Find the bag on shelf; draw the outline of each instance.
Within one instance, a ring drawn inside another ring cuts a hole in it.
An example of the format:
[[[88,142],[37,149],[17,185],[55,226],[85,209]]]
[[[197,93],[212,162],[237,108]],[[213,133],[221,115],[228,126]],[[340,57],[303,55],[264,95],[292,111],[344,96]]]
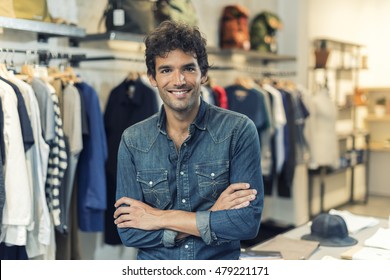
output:
[[[263,52],[277,53],[277,45],[276,34],[278,30],[282,28],[282,24],[280,19],[276,14],[266,11],[265,11],[255,16],[251,23],[250,29],[250,33],[251,49]]]
[[[0,11],[0,16],[3,17],[15,18],[15,15],[13,5],[13,0],[1,0]]]
[[[36,0],[32,1],[18,0],[13,0],[13,7],[14,13],[16,18],[24,19],[41,21],[46,22],[51,22],[51,19],[49,14],[47,5],[46,0]]]
[[[109,0],[99,25],[100,26],[103,20],[105,23],[106,31],[117,31],[131,33],[142,34],[146,34],[155,28],[155,21],[154,17],[155,1],[149,0]]]
[[[198,23],[198,21],[195,9],[191,0],[157,0],[156,5],[155,12],[155,16],[157,25],[161,23],[162,21],[167,20],[172,20],[186,23],[192,26],[196,26]]]
[[[220,21],[219,31],[220,37],[220,47],[223,49],[230,49],[232,48],[248,50],[250,49],[250,45],[248,23],[249,12],[247,8],[238,4],[234,5],[230,5],[225,7],[222,14]]]

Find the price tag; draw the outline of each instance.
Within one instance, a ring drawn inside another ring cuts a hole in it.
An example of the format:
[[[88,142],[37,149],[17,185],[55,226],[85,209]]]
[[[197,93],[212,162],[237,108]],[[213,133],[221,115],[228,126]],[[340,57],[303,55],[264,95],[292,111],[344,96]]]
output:
[[[113,12],[113,25],[116,26],[123,26],[125,23],[125,13],[123,9],[115,9]]]

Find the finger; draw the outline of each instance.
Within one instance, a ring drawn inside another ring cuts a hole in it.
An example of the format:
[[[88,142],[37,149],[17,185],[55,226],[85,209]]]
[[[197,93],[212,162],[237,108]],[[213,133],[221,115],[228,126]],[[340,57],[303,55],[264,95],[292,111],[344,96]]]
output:
[[[231,184],[226,190],[229,192],[227,193],[233,193],[239,190],[249,189],[250,187],[251,186],[247,183],[233,183],[235,184]]]
[[[245,202],[239,204],[231,208],[234,209],[239,209],[244,208],[248,206],[249,206],[250,202],[249,201],[245,201]]]
[[[239,199],[245,197],[247,197],[251,195],[256,195],[257,193],[258,192],[254,189],[250,189],[248,190],[243,190],[237,191],[231,194],[229,199],[235,201],[233,200]]]
[[[255,200],[256,196],[254,194],[250,194],[250,195],[238,198],[233,201],[232,200],[233,206],[234,207],[243,203],[248,202]]]
[[[127,205],[131,205],[131,203],[132,199],[128,197],[123,197],[119,199],[115,202],[114,206],[117,207],[118,207],[124,204]]]
[[[126,207],[118,207],[114,212],[114,218],[117,218],[122,215],[129,212],[129,210],[124,208],[128,208]]]

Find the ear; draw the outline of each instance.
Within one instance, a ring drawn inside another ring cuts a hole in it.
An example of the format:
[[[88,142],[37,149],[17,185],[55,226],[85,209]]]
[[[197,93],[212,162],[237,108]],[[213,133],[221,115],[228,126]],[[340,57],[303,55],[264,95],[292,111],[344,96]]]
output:
[[[149,78],[150,83],[153,87],[157,87],[157,83],[155,79],[152,75],[148,75],[148,80]]]
[[[206,83],[208,81],[208,77],[209,76],[205,75],[201,77],[201,83],[202,85]]]

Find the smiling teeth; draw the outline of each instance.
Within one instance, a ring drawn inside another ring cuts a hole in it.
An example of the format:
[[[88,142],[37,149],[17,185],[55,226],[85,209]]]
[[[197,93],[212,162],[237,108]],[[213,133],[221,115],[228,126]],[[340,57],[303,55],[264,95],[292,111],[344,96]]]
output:
[[[178,95],[182,95],[186,93],[188,91],[180,91],[178,92],[172,92],[173,94]]]

